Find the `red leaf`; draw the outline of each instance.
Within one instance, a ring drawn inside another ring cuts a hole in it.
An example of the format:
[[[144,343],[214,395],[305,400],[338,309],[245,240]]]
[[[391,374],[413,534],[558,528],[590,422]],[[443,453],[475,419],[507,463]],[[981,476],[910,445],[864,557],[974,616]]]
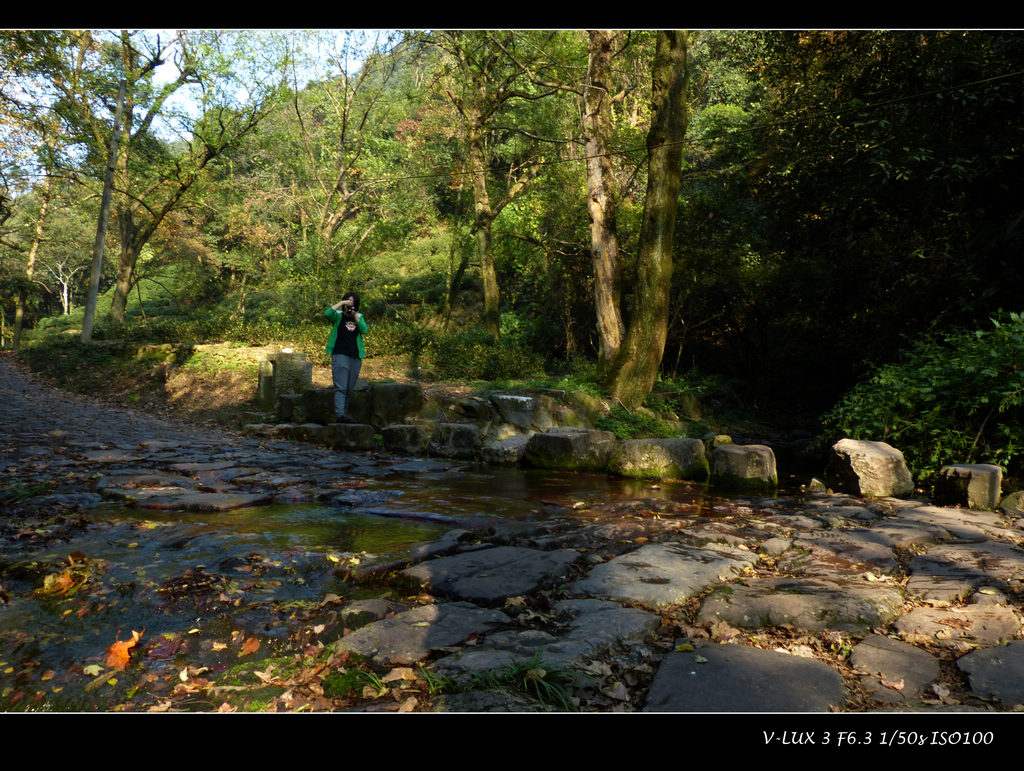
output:
[[[130,660],[130,649],[136,645],[138,641],[144,633],[145,629],[142,632],[132,631],[132,639],[124,641],[118,640],[107,649],[106,666],[117,669],[122,670],[126,668]]]

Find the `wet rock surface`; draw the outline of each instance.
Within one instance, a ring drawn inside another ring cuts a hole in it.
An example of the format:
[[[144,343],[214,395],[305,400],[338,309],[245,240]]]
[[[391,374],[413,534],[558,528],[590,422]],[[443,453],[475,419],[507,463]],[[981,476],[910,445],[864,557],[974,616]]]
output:
[[[597,711],[796,712],[970,709],[1012,711],[1024,704],[1021,610],[1024,600],[1024,536],[1018,511],[977,511],[893,498],[867,499],[833,493],[712,498],[699,486],[661,484],[613,489],[602,474],[562,483],[555,472],[540,472],[530,487],[512,470],[501,476],[453,457],[415,458],[345,451],[215,431],[137,413],[51,390],[0,358],[0,471],[4,509],[0,524],[0,642],[2,710],[51,701],[64,709],[219,709],[232,691],[226,673],[255,649],[333,656],[302,684],[296,674],[270,701],[278,709],[387,709],[384,701],[344,702],[326,686],[355,658],[447,685],[390,708],[449,711],[537,711],[568,708]],[[90,677],[94,661],[145,605],[148,629],[136,648],[131,698]],[[342,538],[362,536],[383,525],[414,528],[395,549],[346,550]],[[328,523],[294,532],[291,515],[308,503],[330,513]],[[231,527],[251,513],[261,532],[243,537]],[[512,687],[515,667],[548,690]],[[163,560],[182,553],[197,564],[170,573]],[[57,605],[53,618],[41,623],[40,596]],[[266,663],[260,685],[278,682],[282,674]],[[80,701],[71,705],[58,701],[77,684]]]

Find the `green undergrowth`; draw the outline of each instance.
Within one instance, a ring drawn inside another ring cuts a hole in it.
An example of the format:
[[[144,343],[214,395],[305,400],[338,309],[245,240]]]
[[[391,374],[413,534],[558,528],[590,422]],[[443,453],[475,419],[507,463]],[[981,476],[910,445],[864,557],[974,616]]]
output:
[[[471,679],[465,690],[504,688],[519,692],[548,706],[564,711],[577,711],[577,707],[572,697],[572,688],[580,683],[581,675],[573,671],[547,666],[538,653],[529,659],[517,660],[509,663],[502,669],[477,675]]]
[[[673,424],[647,412],[640,412],[630,413],[620,407],[613,407],[608,416],[599,417],[595,421],[596,428],[614,433],[617,438],[625,440],[640,438],[664,438],[678,436],[678,427]]]
[[[317,367],[329,365],[329,356],[322,350],[331,325],[323,316],[292,322],[204,312],[192,318],[175,314],[135,316],[117,329],[99,322],[92,343],[82,344],[73,316],[46,320],[27,336],[19,357],[58,386],[85,393],[121,394],[131,402],[157,396],[172,371],[190,371],[207,378],[227,373],[244,373],[255,381],[257,362],[243,350],[235,357],[231,348],[288,347],[304,352]],[[405,376],[426,382],[450,380],[475,384],[476,390],[555,391],[570,395],[573,403],[583,400],[598,428],[611,431],[621,439],[699,435],[710,424],[702,419],[707,404],[730,404],[729,385],[695,371],[673,378],[660,378],[643,409],[630,412],[616,406],[599,378],[595,361],[579,355],[566,360],[548,360],[514,334],[494,340],[478,327],[445,333],[417,321],[370,317],[366,341],[367,359],[394,360]]]
[[[823,425],[835,436],[888,442],[903,452],[912,473],[920,479],[931,479],[943,465],[958,463],[989,463],[1000,465],[1012,475],[1019,475],[1024,465],[1024,314],[1005,313],[997,315],[986,328],[931,335],[911,342],[897,361],[876,368],[872,375],[849,391],[834,409],[823,418]]]

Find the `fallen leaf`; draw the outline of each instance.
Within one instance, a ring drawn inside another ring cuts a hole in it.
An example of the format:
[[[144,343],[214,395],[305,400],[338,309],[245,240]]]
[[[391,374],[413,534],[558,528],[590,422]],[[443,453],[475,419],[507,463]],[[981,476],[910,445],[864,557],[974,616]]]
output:
[[[261,671],[254,671],[253,674],[263,682],[266,683],[270,682],[272,678],[272,671],[276,666],[272,663],[268,665],[267,670]]]
[[[393,669],[381,678],[381,682],[391,682],[397,680],[415,681],[417,676],[411,667],[398,667]]]
[[[260,642],[257,638],[251,637],[244,642],[240,656],[243,656],[251,654],[259,650],[260,646]]]
[[[622,682],[617,682],[609,687],[600,689],[602,693],[610,698],[620,701],[627,701],[629,698],[629,693],[625,686]]]
[[[130,649],[135,646],[145,631],[144,628],[142,632],[132,631],[132,638],[124,641],[117,640],[108,649],[106,655],[106,666],[117,669],[122,670],[126,668],[130,660]]]

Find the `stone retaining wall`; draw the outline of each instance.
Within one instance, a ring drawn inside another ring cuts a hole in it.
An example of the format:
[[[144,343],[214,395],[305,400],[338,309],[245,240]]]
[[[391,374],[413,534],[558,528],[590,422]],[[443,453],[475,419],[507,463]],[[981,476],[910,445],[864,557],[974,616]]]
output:
[[[248,426],[252,432],[328,446],[340,450],[364,451],[378,449],[397,455],[426,455],[463,461],[609,473],[621,476],[701,482],[717,488],[772,494],[778,488],[779,475],[775,453],[767,444],[734,445],[728,436],[709,434],[702,440],[686,438],[619,440],[611,433],[594,429],[594,419],[609,408],[585,394],[554,391],[534,394],[497,393],[481,396],[426,399],[419,383],[370,383],[360,380],[349,406],[355,425],[333,424],[333,389],[308,389],[300,394],[284,394],[278,397],[278,423]],[[832,446],[824,475],[834,489],[864,497],[902,497],[914,492],[913,480],[900,451],[883,442],[843,439]],[[970,507],[991,507],[999,502],[1001,477],[996,466],[955,464],[942,470],[943,493],[951,502]]]

